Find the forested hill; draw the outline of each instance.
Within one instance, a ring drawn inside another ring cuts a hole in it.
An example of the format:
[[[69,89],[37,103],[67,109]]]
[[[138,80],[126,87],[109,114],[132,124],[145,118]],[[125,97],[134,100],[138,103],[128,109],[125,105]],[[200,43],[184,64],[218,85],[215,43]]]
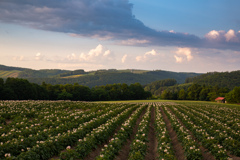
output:
[[[186,78],[196,76],[201,74],[196,73],[176,72],[165,71],[159,70],[154,71],[130,69],[122,70],[111,69],[107,70],[101,70],[86,72],[82,69],[77,70],[73,71],[66,70],[50,69],[40,70],[26,69],[14,67],[15,70],[10,72],[16,72],[15,77],[19,78],[28,79],[30,82],[40,84],[44,82],[54,85],[57,84],[71,84],[78,83],[79,85],[83,85],[91,87],[109,84],[125,83],[129,85],[138,82],[143,85],[148,84],[154,81],[166,79],[175,79],[179,83],[184,83]],[[7,78],[10,73],[8,69],[13,69],[13,68],[5,66],[4,65],[0,71],[0,78]],[[1,72],[2,74],[4,76],[1,76]]]
[[[226,87],[230,89],[232,89],[237,86],[240,86],[240,71],[234,71],[230,72],[210,72],[206,74],[199,75],[195,77],[189,78],[186,79],[186,83],[187,83],[191,82],[196,83],[200,85],[206,85],[213,86]]]
[[[142,73],[138,74],[129,72],[96,72],[92,75],[86,75],[74,78],[28,78],[29,81],[34,83],[41,84],[43,81],[50,84],[72,84],[76,83],[90,87],[111,84],[125,83],[129,85],[137,82],[143,85],[150,83],[157,80],[162,80],[168,78],[176,79],[178,83],[184,83],[185,79],[188,77],[192,77],[198,74],[192,73],[180,73],[164,71],[149,71]]]
[[[27,69],[27,68],[13,67],[2,65],[0,65],[0,70],[7,71],[14,71],[12,70],[23,71]]]

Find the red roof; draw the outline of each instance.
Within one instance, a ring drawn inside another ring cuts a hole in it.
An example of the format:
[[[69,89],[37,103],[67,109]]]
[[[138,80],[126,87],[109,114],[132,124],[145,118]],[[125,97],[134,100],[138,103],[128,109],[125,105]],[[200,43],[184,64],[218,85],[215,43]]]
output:
[[[215,99],[215,101],[222,100],[226,99],[223,97],[219,97]]]

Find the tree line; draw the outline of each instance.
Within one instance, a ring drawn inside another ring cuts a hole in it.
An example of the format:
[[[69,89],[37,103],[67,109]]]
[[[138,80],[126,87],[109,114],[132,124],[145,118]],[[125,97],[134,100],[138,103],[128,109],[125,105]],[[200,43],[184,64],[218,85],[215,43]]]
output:
[[[240,71],[233,71],[231,72],[211,72],[197,76],[194,77],[190,77],[186,78],[185,83],[196,83],[201,85],[205,84],[206,85],[214,86],[216,85],[220,87],[226,87],[232,90],[236,86],[240,86]]]
[[[30,83],[27,79],[13,78],[8,78],[4,81],[1,77],[0,80],[0,100],[63,100],[86,101],[90,101],[125,100],[133,100],[146,99],[151,97],[151,92],[145,91],[140,83],[136,83],[128,85],[124,83],[122,84],[110,84],[103,86],[96,86],[91,88],[91,89],[87,86],[79,85],[78,83],[72,84],[66,84],[64,85],[60,84],[54,85],[48,84],[44,82],[40,85],[34,83]]]
[[[225,100],[229,103],[240,103],[240,87],[234,87],[233,91],[226,87],[211,86],[201,85],[195,83],[195,84],[190,85],[187,89],[174,90],[170,90],[174,88],[174,87],[166,89],[161,93],[161,97],[162,99],[181,100],[194,100],[209,101],[213,101],[218,97],[225,97]]]
[[[171,100],[194,100],[209,101],[213,101],[218,97],[225,97],[226,101],[230,103],[240,103],[240,87],[237,87],[238,85],[229,89],[228,87],[224,87],[217,85],[209,85],[207,82],[206,84],[189,82],[190,78],[185,79],[189,83],[181,84],[177,84],[177,81],[174,79],[167,79],[163,80],[155,81],[147,85],[143,88],[147,91],[151,92],[154,98],[168,99]],[[231,72],[231,74],[236,74],[236,72]],[[218,84],[217,80],[215,80],[216,84]],[[226,73],[219,73],[222,74],[228,74]],[[219,74],[217,73],[211,73],[214,74]]]

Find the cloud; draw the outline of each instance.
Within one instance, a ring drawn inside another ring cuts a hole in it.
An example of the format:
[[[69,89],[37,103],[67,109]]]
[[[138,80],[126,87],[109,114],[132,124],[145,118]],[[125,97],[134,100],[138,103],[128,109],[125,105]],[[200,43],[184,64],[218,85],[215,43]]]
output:
[[[231,41],[236,42],[240,41],[239,40],[235,34],[235,31],[231,29],[232,30],[230,30],[225,34],[226,40],[227,42]]]
[[[211,40],[215,40],[219,38],[220,34],[219,32],[222,32],[220,31],[213,30],[211,31],[205,35],[206,38]]]
[[[140,45],[144,44],[148,44],[150,42],[147,40],[143,40],[133,39],[129,39],[127,40],[122,40],[120,44],[125,45],[137,45],[142,44]]]
[[[83,64],[84,63],[106,64],[110,62],[115,60],[115,56],[114,53],[102,45],[100,44],[95,47],[97,48],[90,49],[89,52],[85,53],[84,52],[80,53],[77,54],[73,53],[63,56],[54,56],[44,55],[39,52],[37,53],[33,56],[27,56],[29,57],[23,56],[18,56],[12,57],[13,60],[18,61],[46,61],[56,63],[79,63]]]
[[[168,31],[171,33],[177,33],[173,30]]]
[[[219,42],[219,41],[226,44],[229,43],[239,43],[240,41],[240,33],[239,31],[235,33],[235,31],[231,29],[227,32],[222,30],[218,31],[214,30],[211,31],[205,35],[206,39],[211,41],[214,42]]]
[[[91,49],[88,53],[81,53],[79,57],[79,61],[82,62],[99,62],[100,60],[104,60],[106,62],[112,60],[113,60],[114,56],[111,52],[112,51],[105,49],[100,43],[95,49]]]
[[[126,53],[122,58],[122,63],[125,63],[126,59],[128,55]]]
[[[178,54],[173,56],[175,57],[177,63],[179,63],[183,62],[184,59],[188,60],[186,61],[191,61],[193,58],[192,53],[191,55],[192,52],[190,48],[178,48],[178,50],[174,53]]]
[[[179,56],[174,55],[175,58],[177,63],[182,63],[183,59],[182,57],[177,57]]]
[[[154,49],[152,50],[147,52],[142,56],[138,56],[136,57],[136,61],[139,61],[137,62],[142,61],[144,62],[145,61],[151,61],[156,60],[156,57],[161,55],[159,54],[161,53],[157,53]]]
[[[37,61],[41,60],[45,60],[44,59],[45,56],[40,53],[37,53],[35,56],[35,60],[39,60]]]
[[[78,59],[75,53],[71,53],[73,54],[67,55],[67,58],[69,61],[76,60]]]
[[[46,60],[45,56],[40,53],[36,53],[38,54],[35,54],[35,56],[26,56],[20,55],[22,56],[15,56],[11,58],[15,61],[42,61]]]
[[[222,31],[216,31],[214,30],[207,33],[205,37],[200,37],[186,33],[180,33],[172,30],[168,31],[157,31],[144,25],[140,20],[136,19],[132,12],[133,5],[127,0],[50,0],[39,0],[35,1],[31,0],[1,0],[0,11],[0,21],[8,23],[13,23],[22,25],[37,29],[59,32],[65,33],[75,37],[88,37],[97,38],[103,40],[112,40],[121,45],[127,45],[172,46],[196,48],[212,48],[223,49],[240,50],[240,33],[236,31],[230,30],[228,32]]]
[[[13,57],[13,60],[16,61],[24,61],[25,59],[25,57],[21,55],[22,56],[17,56]]]

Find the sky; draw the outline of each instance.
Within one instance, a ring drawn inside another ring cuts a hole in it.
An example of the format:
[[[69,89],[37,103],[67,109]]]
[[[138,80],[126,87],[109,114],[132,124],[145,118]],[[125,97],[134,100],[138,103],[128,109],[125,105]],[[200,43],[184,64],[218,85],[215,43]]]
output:
[[[192,72],[203,73],[216,71],[220,72],[240,70],[240,1],[238,0],[167,0],[50,0],[0,0],[0,64],[10,66],[38,69],[63,69],[70,70],[83,69],[87,71],[102,69],[132,69],[155,70],[163,70],[179,72]]]

